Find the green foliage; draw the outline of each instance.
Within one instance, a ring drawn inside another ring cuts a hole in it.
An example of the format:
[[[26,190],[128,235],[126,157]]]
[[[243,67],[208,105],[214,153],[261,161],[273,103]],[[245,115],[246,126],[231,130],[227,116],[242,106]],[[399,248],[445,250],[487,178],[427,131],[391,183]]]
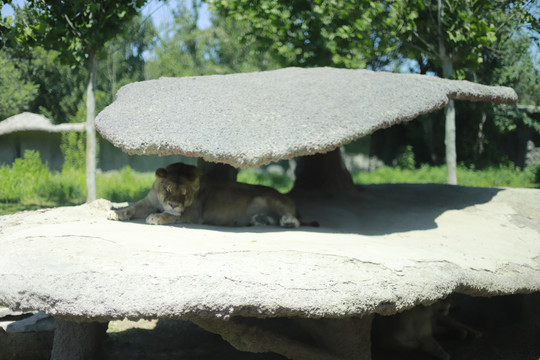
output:
[[[165,24],[167,31],[160,40],[158,45],[155,50],[155,55],[148,63],[147,68],[151,78],[156,78],[162,76],[174,76],[178,77],[205,74],[205,69],[207,61],[207,55],[206,51],[209,40],[210,32],[207,30],[201,30],[197,28],[198,14],[198,9],[196,6],[190,10],[183,2],[178,2],[178,8],[173,11],[173,22],[170,24]]]
[[[5,47],[6,56],[20,74],[21,82],[32,83],[36,85],[36,94],[29,103],[26,110],[36,113],[40,113],[51,119],[55,123],[69,122],[75,114],[80,100],[84,92],[84,84],[86,77],[80,68],[60,64],[58,60],[58,52],[53,50],[48,51],[40,47],[25,48],[21,46],[15,48]],[[8,73],[9,69],[0,67],[0,77],[4,73]]]
[[[61,172],[53,172],[51,175],[52,177],[46,192],[41,195],[44,203],[48,204],[69,205],[83,203],[86,195],[85,186],[86,179],[85,178],[84,170],[64,167]]]
[[[211,62],[208,66],[209,72],[222,74],[227,73],[239,73],[274,69],[279,68],[279,65],[272,55],[270,49],[261,49],[256,39],[247,35],[248,27],[245,23],[239,22],[232,18],[215,15],[212,19],[211,35],[209,40],[210,58]]]
[[[17,158],[11,167],[5,165],[0,167],[0,182],[2,185],[0,188],[0,202],[29,201],[37,201],[44,193],[49,186],[51,178],[47,165],[41,162],[39,152],[35,151],[27,150],[24,154],[23,158]]]
[[[4,4],[10,4],[12,0],[3,0],[1,1],[0,2],[0,51],[5,45],[5,44],[9,42],[9,40],[11,33],[10,29],[11,29],[13,21],[13,19],[11,16],[5,17],[1,16],[1,11]]]
[[[3,120],[11,116],[19,113],[28,110],[31,103],[35,98],[37,94],[38,86],[31,81],[25,79],[22,73],[14,64],[4,51],[0,49],[0,120]]]
[[[20,74],[20,83],[25,82],[36,84],[37,92],[25,110],[45,115],[55,123],[72,122],[86,122],[86,108],[85,101],[88,72],[81,64],[62,64],[60,60],[60,52],[56,50],[47,50],[43,47],[22,42],[12,42],[4,47],[5,54],[10,62]],[[145,60],[142,55],[153,46],[153,40],[156,35],[155,30],[151,21],[145,21],[139,16],[135,16],[133,20],[125,25],[125,31],[127,35],[120,34],[105,44],[103,54],[104,61],[100,61],[96,109],[99,111],[112,102],[118,88],[128,83],[145,80]],[[32,10],[27,7],[19,8],[15,7],[15,14],[13,27],[23,28],[25,24],[38,21],[32,15]],[[13,72],[8,68],[0,67],[0,77],[7,76],[12,76]],[[7,83],[2,81],[0,85]]]
[[[67,169],[82,170],[85,168],[86,160],[86,148],[85,146],[86,138],[84,133],[71,132],[67,132],[62,134],[62,138],[61,142],[60,149],[64,158],[63,169],[65,170]]]
[[[381,36],[393,38],[393,42],[399,44],[397,51],[410,58],[431,60],[435,66],[431,70],[442,75],[439,69],[446,62],[461,70],[474,69],[484,62],[485,51],[491,48],[500,36],[500,31],[506,28],[514,29],[526,22],[530,11],[530,1],[494,1],[490,0],[462,1],[443,0],[439,2],[424,0],[400,0],[391,2],[388,15],[388,21],[383,24]]]
[[[98,73],[100,74],[98,81],[98,89],[108,95],[103,105],[100,104],[100,94],[97,95],[98,99],[97,108],[98,111],[113,101],[117,91],[120,87],[133,82],[146,80],[147,75],[145,71],[146,61],[144,57],[147,52],[154,48],[157,36],[157,32],[152,22],[138,14],[129,22],[125,26],[125,31],[119,34],[105,44],[103,60],[100,61]]]
[[[106,42],[126,29],[125,25],[138,13],[138,9],[143,6],[146,0],[96,1],[75,0],[67,2],[59,0],[30,0],[29,9],[32,13],[33,22],[26,24],[19,24],[17,31],[20,40],[30,43],[34,42],[40,44],[46,48],[59,51],[64,62],[68,64],[83,64],[94,54],[101,50]]]
[[[522,32],[497,44],[497,48],[492,56],[484,73],[478,74],[483,78],[489,76],[493,81],[493,85],[498,85],[509,86],[515,89],[519,96],[519,103],[527,105],[540,105],[540,61],[537,54],[536,59],[531,52],[531,41],[530,36]]]
[[[22,159],[17,159],[12,166],[0,166],[0,175],[0,214],[13,212],[22,210],[56,206],[82,204],[86,198],[84,169],[78,169],[71,167],[64,167],[61,172],[49,172],[47,165],[41,162],[38,151],[27,151]],[[135,201],[144,197],[150,189],[154,180],[154,173],[137,173],[130,168],[126,167],[119,171],[115,171],[102,174],[98,174],[97,181],[99,197],[118,202]]]
[[[259,169],[248,169],[246,170],[242,170],[238,172],[237,181],[239,182],[258,185],[263,185],[267,186],[272,187],[283,193],[287,193],[292,189],[293,185],[293,179],[290,178],[285,174],[269,171],[263,171]]]
[[[506,166],[494,167],[481,170],[477,170],[463,166],[458,166],[457,173],[459,184],[465,186],[488,187],[540,187],[538,175],[538,166],[533,166],[529,167],[522,171],[511,164]],[[353,181],[358,184],[399,183],[446,183],[446,169],[444,166],[432,167],[424,165],[417,169],[405,169],[397,167],[394,168],[385,166],[377,169],[371,172],[360,172],[353,175]]]
[[[233,17],[248,27],[245,38],[255,38],[261,49],[272,49],[282,66],[319,66],[362,67],[378,52],[381,39],[374,38],[374,25],[383,20],[384,7],[369,1],[359,1],[355,0],[339,1],[317,0],[313,1],[301,0],[292,2],[283,0],[261,0],[248,2],[240,0],[209,0],[210,8],[225,16]]]
[[[128,166],[118,171],[113,171],[102,174],[97,177],[98,197],[108,199],[114,202],[136,201],[142,199],[148,192],[150,190],[155,179],[154,173],[140,173],[136,172]]]
[[[156,45],[154,52],[147,64],[147,71],[150,78],[157,78],[161,76],[185,76],[236,73],[273,69],[278,67],[267,49],[260,49],[255,38],[247,36],[247,26],[232,19],[221,16],[212,16],[212,27],[205,29],[200,29],[197,25],[200,5],[199,1],[193,1],[191,9],[181,1],[173,13],[174,18],[172,23],[163,25],[168,29]]]
[[[415,156],[414,154],[412,145],[406,145],[403,150],[401,154],[401,155],[398,156],[397,161],[397,166],[402,169],[407,169],[411,170],[415,169]]]

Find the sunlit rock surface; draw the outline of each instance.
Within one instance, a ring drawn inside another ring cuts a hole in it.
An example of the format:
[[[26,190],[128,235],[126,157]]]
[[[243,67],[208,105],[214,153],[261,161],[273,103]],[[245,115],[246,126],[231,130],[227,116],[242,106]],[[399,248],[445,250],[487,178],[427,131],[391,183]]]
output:
[[[321,227],[286,230],[276,227],[227,228],[197,225],[179,226],[153,226],[143,223],[107,221],[105,215],[111,204],[103,199],[87,205],[29,212],[0,217],[0,304],[15,310],[37,310],[70,319],[173,318],[207,317],[228,318],[233,316],[264,317],[286,316],[339,318],[377,313],[388,314],[442,298],[454,291],[479,296],[540,291],[540,190],[454,187],[441,185],[383,185],[364,187],[356,201],[311,200],[299,201],[299,207],[305,218],[319,220]]]

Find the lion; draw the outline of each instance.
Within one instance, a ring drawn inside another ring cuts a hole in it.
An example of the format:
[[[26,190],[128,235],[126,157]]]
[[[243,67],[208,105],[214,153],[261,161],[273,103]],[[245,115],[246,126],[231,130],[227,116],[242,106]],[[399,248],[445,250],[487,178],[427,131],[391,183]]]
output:
[[[294,201],[289,197],[270,187],[221,180],[207,175],[201,175],[196,167],[181,163],[175,163],[163,168],[157,169],[155,173],[156,179],[151,190],[144,198],[127,207],[119,209],[111,209],[106,216],[110,220],[128,220],[138,218],[146,218],[146,223],[154,225],[162,225],[178,223],[215,225],[222,226],[277,225],[286,228],[297,228],[301,225],[318,226],[316,222],[308,223],[301,221],[297,213]]]

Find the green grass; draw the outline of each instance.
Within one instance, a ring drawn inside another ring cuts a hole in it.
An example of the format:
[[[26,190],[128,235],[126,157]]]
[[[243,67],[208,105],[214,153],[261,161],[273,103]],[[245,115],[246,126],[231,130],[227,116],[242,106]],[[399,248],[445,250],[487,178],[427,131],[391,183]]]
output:
[[[513,166],[491,167],[486,169],[478,170],[467,168],[463,166],[458,166],[457,171],[458,184],[464,186],[487,187],[512,187],[539,188],[539,179],[540,167],[533,166],[522,170]],[[353,181],[358,184],[399,183],[446,183],[446,166],[441,166],[435,167],[423,166],[418,169],[411,169],[393,168],[384,166],[371,172],[360,172],[353,175]]]
[[[66,168],[61,171],[49,172],[46,164],[42,164],[36,152],[28,151],[22,159],[17,159],[12,166],[0,166],[0,215],[12,213],[19,211],[59,206],[81,204],[85,202],[86,198],[85,171],[81,169]],[[137,172],[128,167],[121,170],[97,174],[97,192],[98,198],[104,198],[116,202],[135,201],[144,197],[151,187],[154,180],[154,174]]]
[[[293,185],[293,179],[285,175],[280,174],[275,172],[261,172],[255,169],[244,170],[238,172],[237,181],[250,184],[270,186],[275,188],[279,191],[283,193],[287,193],[292,189]]]
[[[85,202],[86,195],[84,170],[69,168],[50,173],[46,164],[42,164],[37,153],[31,151],[26,153],[23,159],[18,159],[10,166],[0,166],[0,215],[22,211],[50,207],[81,204]],[[97,196],[116,202],[135,201],[144,197],[151,187],[154,180],[154,173],[139,173],[128,167],[118,170],[97,174]],[[459,185],[486,187],[539,187],[540,166],[532,167],[521,170],[511,166],[475,170],[460,166],[457,171]],[[445,183],[446,171],[445,166],[435,167],[424,166],[413,170],[398,168],[383,167],[371,172],[360,172],[353,175],[354,182],[358,184],[399,183]],[[293,186],[293,179],[274,172],[262,172],[255,170],[239,171],[238,181],[254,184],[260,184],[271,186],[284,193],[288,192]]]

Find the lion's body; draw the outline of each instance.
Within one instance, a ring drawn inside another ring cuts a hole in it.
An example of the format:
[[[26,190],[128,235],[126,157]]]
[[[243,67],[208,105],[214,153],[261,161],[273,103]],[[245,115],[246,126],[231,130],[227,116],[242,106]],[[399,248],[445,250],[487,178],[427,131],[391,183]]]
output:
[[[107,217],[112,220],[128,220],[134,218],[145,218],[148,224],[161,224],[182,223],[205,224],[224,226],[279,225],[285,227],[297,227],[301,224],[296,215],[296,208],[292,199],[269,187],[224,181],[199,174],[195,167],[188,165],[177,163],[156,171],[156,180],[152,188],[145,198],[124,209],[111,210]]]

